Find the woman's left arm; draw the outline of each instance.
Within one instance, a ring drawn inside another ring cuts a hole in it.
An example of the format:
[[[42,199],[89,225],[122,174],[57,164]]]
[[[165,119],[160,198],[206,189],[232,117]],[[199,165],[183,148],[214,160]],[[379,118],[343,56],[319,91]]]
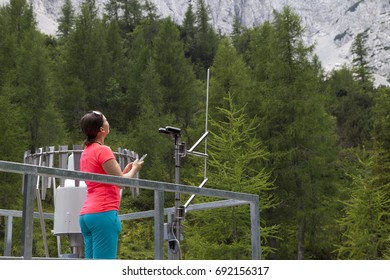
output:
[[[136,174],[141,168],[143,163],[143,161],[139,161],[137,158],[134,162],[128,164],[123,171],[123,173],[121,169],[118,162],[114,159],[110,159],[103,163],[103,168],[108,175],[118,176],[128,178],[133,178]]]
[[[104,162],[102,166],[105,171],[107,175],[122,176],[123,176],[123,174],[122,170],[121,170],[118,162],[114,159],[110,159],[105,162]]]

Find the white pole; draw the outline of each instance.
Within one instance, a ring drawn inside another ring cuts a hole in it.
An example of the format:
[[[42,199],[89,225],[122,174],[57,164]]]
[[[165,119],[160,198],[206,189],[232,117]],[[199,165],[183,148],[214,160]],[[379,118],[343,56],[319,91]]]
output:
[[[210,73],[210,69],[207,69],[207,76],[206,95],[206,113],[205,111],[206,116],[205,121],[205,133],[209,132],[208,131],[208,115],[209,97],[209,85]],[[205,157],[204,160],[204,179],[207,178],[207,157]],[[205,139],[205,153],[207,156],[207,136]]]

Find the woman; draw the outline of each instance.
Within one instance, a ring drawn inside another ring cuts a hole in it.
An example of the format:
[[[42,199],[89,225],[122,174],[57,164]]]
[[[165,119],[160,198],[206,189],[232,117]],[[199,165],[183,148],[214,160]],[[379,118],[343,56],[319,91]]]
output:
[[[85,258],[92,259],[116,259],[118,238],[122,227],[118,214],[120,202],[120,187],[110,184],[87,181],[87,196],[80,213],[80,226],[84,240],[85,250]],[[80,123],[81,130],[87,138],[84,142],[85,147],[80,160],[80,170],[84,172],[113,175],[128,178],[133,178],[142,166],[143,161],[136,160],[126,166],[123,173],[110,147],[104,145],[104,141],[109,132],[109,124],[105,116],[100,111],[93,111],[86,114],[81,118]]]

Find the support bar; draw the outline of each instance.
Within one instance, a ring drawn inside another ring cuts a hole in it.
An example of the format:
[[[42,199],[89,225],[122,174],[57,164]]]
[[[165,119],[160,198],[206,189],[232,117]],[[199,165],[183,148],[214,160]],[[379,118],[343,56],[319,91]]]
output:
[[[37,180],[37,175],[28,174],[24,176],[23,185],[24,196],[23,197],[23,204],[22,227],[22,254],[24,258],[28,260],[32,259],[33,235],[33,220],[34,208],[35,192],[35,188]]]
[[[207,136],[209,133],[207,130],[201,137],[201,138],[187,151],[191,153]]]

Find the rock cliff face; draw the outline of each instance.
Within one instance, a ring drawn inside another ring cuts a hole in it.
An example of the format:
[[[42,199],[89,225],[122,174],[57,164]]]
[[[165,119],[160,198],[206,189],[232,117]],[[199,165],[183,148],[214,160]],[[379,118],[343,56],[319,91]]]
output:
[[[266,20],[272,20],[273,10],[281,11],[288,4],[301,18],[306,31],[304,40],[308,43],[316,45],[316,52],[322,62],[324,68],[328,71],[339,67],[345,63],[350,64],[351,58],[350,48],[353,40],[357,34],[364,32],[371,59],[371,66],[376,75],[376,84],[387,84],[386,80],[390,75],[390,0],[319,0],[313,1],[301,0],[204,0],[210,9],[210,19],[215,29],[225,33],[230,33],[234,16],[238,16],[245,27],[257,26]],[[60,15],[64,0],[30,0],[35,10],[39,28],[44,32],[50,34],[55,34],[57,26],[57,20]],[[148,0],[155,5],[162,17],[170,16],[176,23],[181,23],[190,0]],[[96,0],[97,6],[102,7],[107,0]],[[82,0],[72,0],[76,10]],[[9,2],[9,0],[0,0],[0,5]],[[193,6],[196,7],[196,0],[192,0]]]

